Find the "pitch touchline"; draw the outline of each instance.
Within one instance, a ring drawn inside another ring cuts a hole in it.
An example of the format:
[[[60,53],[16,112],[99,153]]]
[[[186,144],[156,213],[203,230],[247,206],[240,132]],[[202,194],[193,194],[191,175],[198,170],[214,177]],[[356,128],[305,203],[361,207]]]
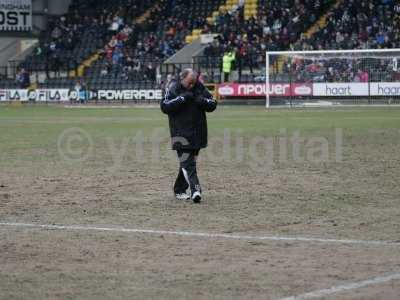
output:
[[[327,289],[318,290],[303,294],[280,299],[281,300],[304,300],[323,297],[342,292],[360,288],[375,284],[379,284],[394,280],[400,280],[400,273],[394,273],[396,274],[391,274],[383,276],[373,278],[358,282],[349,283],[332,287]]]
[[[327,243],[355,244],[385,246],[383,245],[394,246],[400,246],[400,242],[388,241],[357,240],[335,239],[327,239],[307,237],[271,236],[236,235],[234,234],[212,233],[207,233],[184,231],[151,230],[143,229],[136,229],[117,227],[98,227],[88,226],[66,225],[35,224],[29,223],[18,223],[0,222],[0,226],[21,227],[28,228],[62,230],[79,231],[92,231],[115,232],[131,233],[154,234],[172,235],[194,237],[217,238],[248,240],[259,240],[282,241],[314,242]]]

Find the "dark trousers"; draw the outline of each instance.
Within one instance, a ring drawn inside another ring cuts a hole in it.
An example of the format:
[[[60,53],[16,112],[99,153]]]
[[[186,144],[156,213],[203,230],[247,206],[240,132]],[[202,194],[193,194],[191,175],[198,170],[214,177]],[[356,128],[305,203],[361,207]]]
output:
[[[201,192],[201,188],[197,174],[196,164],[196,160],[199,153],[199,149],[193,150],[177,150],[177,153],[179,161],[179,171],[174,186],[174,193],[185,193],[188,188],[190,187],[191,194],[197,191]]]
[[[224,72],[224,80],[223,78],[224,82],[228,82],[229,81],[229,77],[230,73],[228,72]]]

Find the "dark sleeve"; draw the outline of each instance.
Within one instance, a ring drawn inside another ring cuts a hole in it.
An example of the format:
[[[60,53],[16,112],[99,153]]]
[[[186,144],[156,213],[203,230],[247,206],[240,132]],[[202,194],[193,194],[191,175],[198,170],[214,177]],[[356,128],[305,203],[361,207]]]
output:
[[[181,96],[176,93],[175,85],[171,85],[165,89],[165,98],[161,100],[160,105],[162,112],[166,114],[170,114],[178,111],[182,106],[185,102],[185,97]]]
[[[213,98],[212,94],[209,92],[207,88],[203,86],[202,89],[202,93],[197,97],[196,102],[199,107],[203,110],[207,112],[212,112],[216,109],[217,105],[217,101]]]

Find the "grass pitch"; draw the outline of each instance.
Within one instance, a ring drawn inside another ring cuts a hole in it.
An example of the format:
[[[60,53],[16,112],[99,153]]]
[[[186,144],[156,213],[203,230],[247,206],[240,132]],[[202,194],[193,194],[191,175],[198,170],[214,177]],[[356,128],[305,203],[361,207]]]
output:
[[[0,222],[73,225],[233,234],[245,236],[297,236],[327,239],[349,239],[395,241],[400,239],[400,108],[295,109],[266,111],[263,107],[239,107],[220,106],[216,112],[208,115],[210,147],[201,152],[198,169],[204,192],[204,202],[200,205],[174,200],[171,187],[178,168],[174,153],[170,151],[166,116],[158,109],[144,108],[97,108],[27,107],[17,108],[0,106]],[[43,230],[0,225],[0,299],[41,299],[246,298],[277,299],[400,271],[399,246],[374,246],[309,242],[233,240],[213,238],[102,232]],[[393,282],[331,295],[331,299],[398,299],[400,295],[400,282]],[[300,138],[298,145],[292,142],[297,133]]]

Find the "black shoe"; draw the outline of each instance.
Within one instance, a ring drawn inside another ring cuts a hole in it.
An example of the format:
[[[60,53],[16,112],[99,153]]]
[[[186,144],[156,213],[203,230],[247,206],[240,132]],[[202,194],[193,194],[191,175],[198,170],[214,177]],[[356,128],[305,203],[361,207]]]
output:
[[[192,198],[193,202],[196,203],[200,203],[201,201],[201,193],[198,191],[197,191],[193,193]]]

